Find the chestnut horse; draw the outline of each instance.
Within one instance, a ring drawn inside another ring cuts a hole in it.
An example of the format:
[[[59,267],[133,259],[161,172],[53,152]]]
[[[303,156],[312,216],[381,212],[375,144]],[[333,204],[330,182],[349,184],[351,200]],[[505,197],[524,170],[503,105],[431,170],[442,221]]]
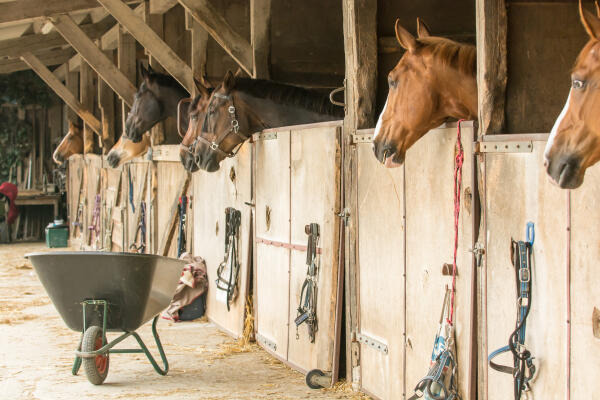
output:
[[[83,130],[81,126],[75,124],[71,121],[69,121],[69,130],[56,149],[53,154],[53,159],[55,163],[60,165],[72,155],[77,154],[82,154],[84,150],[83,139]]]
[[[252,134],[268,128],[320,122],[343,119],[344,111],[342,107],[335,106],[331,103],[328,95],[295,86],[258,79],[239,78],[229,71],[226,75],[222,84],[214,90],[209,100],[204,119],[197,122],[195,130],[192,134],[193,140],[190,154],[185,155],[184,167],[193,172],[200,168],[209,172],[216,172],[220,167],[220,162],[227,157],[233,157],[244,142],[250,138]]]
[[[188,109],[188,123],[187,130],[180,145],[180,156],[181,162],[186,170],[193,172],[197,171],[198,168],[195,155],[197,143],[196,137],[200,127],[198,125],[203,123],[212,90],[210,91],[199,85],[200,94],[193,100]]]
[[[189,97],[187,92],[172,76],[156,73],[150,66],[147,70],[142,67],[140,71],[143,80],[134,98],[134,102],[125,122],[125,132],[109,152],[107,158],[108,164],[114,168],[133,158],[144,154],[148,149],[151,143],[149,136],[147,132],[158,123],[168,118],[177,116],[177,106],[180,100]],[[167,138],[167,142],[176,143],[180,141],[174,136]],[[185,120],[180,122],[183,126],[187,126],[187,112],[183,114]]]
[[[583,182],[586,169],[600,160],[600,18],[584,9],[580,0],[579,8],[581,20],[590,39],[580,53],[571,74],[571,88],[565,105],[553,127],[544,153],[546,171],[553,181],[561,188],[571,189],[579,187]],[[600,17],[600,9],[596,9]]]
[[[421,20],[417,19],[417,39],[396,21],[395,28],[397,41],[406,51],[396,66],[388,75],[389,93],[384,107],[377,122],[374,134],[373,148],[376,158],[387,167],[399,167],[404,161],[406,152],[417,140],[449,118],[462,119],[477,119],[476,49],[473,45],[463,44],[444,38],[431,36],[427,27]]]

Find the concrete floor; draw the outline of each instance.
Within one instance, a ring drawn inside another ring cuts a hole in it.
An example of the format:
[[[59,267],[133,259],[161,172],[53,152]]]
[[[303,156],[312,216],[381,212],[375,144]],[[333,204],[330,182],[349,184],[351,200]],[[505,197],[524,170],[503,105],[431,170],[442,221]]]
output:
[[[80,370],[79,376],[70,375],[74,352],[79,339],[79,333],[71,331],[66,327],[51,303],[30,264],[22,255],[32,251],[48,251],[42,243],[24,244],[0,245],[0,398],[5,399],[255,399],[367,399],[363,395],[351,392],[346,385],[340,385],[334,389],[309,390],[304,383],[304,376],[290,369],[254,345],[247,351],[239,353],[227,351],[234,342],[209,322],[186,322],[174,324],[163,320],[159,321],[159,331],[170,365],[169,375],[163,377],[156,374],[143,354],[111,354],[108,378],[102,386],[92,386]],[[151,335],[149,323],[138,330],[153,354],[157,354]],[[122,344],[133,346],[133,339]]]

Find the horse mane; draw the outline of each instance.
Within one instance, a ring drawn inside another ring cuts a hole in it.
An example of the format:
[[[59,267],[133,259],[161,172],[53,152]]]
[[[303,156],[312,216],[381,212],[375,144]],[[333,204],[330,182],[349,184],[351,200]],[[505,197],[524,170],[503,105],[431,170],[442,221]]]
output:
[[[185,91],[186,89],[174,78],[170,75],[153,72],[149,72],[148,79],[149,83],[155,83],[160,86],[171,87],[171,88]]]
[[[424,55],[428,53],[444,65],[457,69],[461,73],[471,76],[476,76],[476,50],[475,46],[468,44],[456,42],[446,38],[438,37],[427,37],[418,39],[418,42],[422,44],[421,51]]]
[[[324,115],[344,117],[344,109],[331,103],[328,95],[300,87],[262,79],[236,78],[234,89],[240,91],[257,98],[267,99],[279,104],[302,108]]]

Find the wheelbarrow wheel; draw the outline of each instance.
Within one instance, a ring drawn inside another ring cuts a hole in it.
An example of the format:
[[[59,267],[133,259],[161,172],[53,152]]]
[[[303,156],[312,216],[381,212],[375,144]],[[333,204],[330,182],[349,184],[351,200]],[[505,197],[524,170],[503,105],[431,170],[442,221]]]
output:
[[[95,385],[99,385],[103,383],[107,376],[109,368],[109,352],[89,358],[82,358],[82,364],[88,380]],[[93,352],[103,347],[103,340],[102,329],[98,326],[91,326],[85,330],[82,342],[82,352]]]

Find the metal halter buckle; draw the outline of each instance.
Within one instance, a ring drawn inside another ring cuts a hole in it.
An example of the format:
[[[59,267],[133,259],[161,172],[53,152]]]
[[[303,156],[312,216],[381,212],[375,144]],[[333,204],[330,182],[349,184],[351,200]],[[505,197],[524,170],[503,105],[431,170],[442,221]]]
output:
[[[528,283],[530,280],[530,276],[531,276],[529,268],[520,268],[519,271],[519,279],[521,283]]]
[[[210,147],[213,150],[217,150],[218,148],[218,144],[214,142],[211,142]]]

